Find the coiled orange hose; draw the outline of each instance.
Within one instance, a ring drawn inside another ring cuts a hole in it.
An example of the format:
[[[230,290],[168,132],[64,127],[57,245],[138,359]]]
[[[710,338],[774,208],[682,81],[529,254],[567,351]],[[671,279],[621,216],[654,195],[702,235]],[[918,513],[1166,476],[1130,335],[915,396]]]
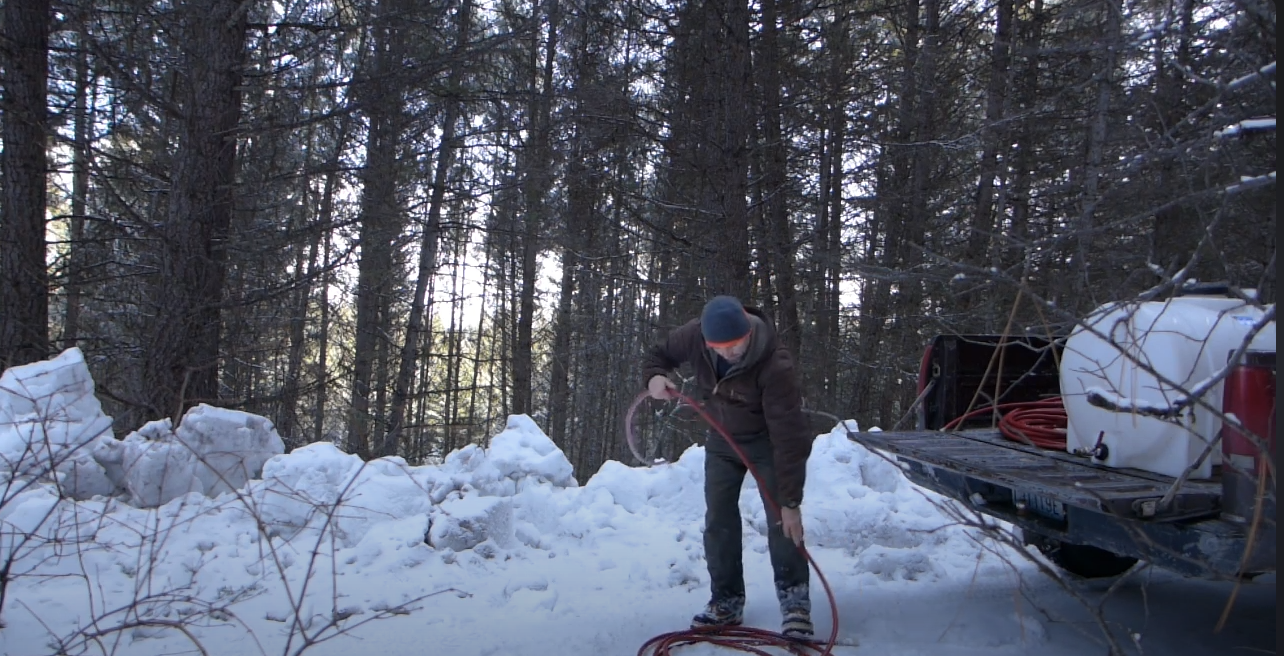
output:
[[[823,656],[830,656],[836,644],[839,624],[836,602],[832,590],[820,569],[803,545],[797,546],[815,571],[826,593],[830,608],[832,625],[828,643],[823,643],[812,639],[792,638],[767,630],[741,626],[691,628],[659,635],[646,642],[639,650],[638,656],[670,656],[673,648],[698,644],[712,644],[761,656],[772,656],[761,647],[780,647],[798,654],[814,653]],[[691,407],[732,447],[758,483],[760,488],[764,490],[761,478],[748,459],[723,426],[709,415],[704,408],[685,395],[674,392],[674,398]],[[639,460],[643,462],[633,429],[633,417],[637,409],[650,395],[644,390],[638,396],[628,410],[625,421],[626,435],[630,448]],[[763,495],[777,517],[781,509],[770,495]]]
[[[944,426],[943,431],[955,428],[967,419],[980,415],[1000,413],[998,424],[1001,434],[1013,441],[1029,444],[1045,449],[1065,451],[1066,447],[1066,434],[1068,419],[1061,398],[1052,398],[1039,401],[1025,402],[1016,402],[983,407],[956,418]]]

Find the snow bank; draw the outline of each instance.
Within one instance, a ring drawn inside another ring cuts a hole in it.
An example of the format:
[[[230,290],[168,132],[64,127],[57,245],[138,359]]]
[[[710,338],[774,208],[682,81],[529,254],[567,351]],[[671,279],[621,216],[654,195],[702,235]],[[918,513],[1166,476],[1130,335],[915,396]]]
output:
[[[844,428],[836,427],[833,431],[816,439],[809,465],[804,516],[809,545],[841,548],[856,558],[856,569],[862,572],[861,576],[887,580],[905,580],[949,578],[976,566],[974,560],[936,557],[940,553],[973,553],[977,550],[975,533],[956,524],[941,508],[951,501],[911,483],[893,461],[848,439]]]
[[[134,505],[141,507],[156,507],[191,492],[214,496],[242,488],[253,478],[258,478],[267,459],[284,452],[284,444],[271,422],[265,418],[247,413],[201,404],[187,411],[176,430],[169,419],[150,422],[121,441],[104,440],[95,445],[94,456],[114,482],[128,491]]]
[[[70,348],[50,360],[10,368],[0,375],[0,469],[16,479],[57,481],[68,495],[83,499],[93,495],[110,493],[114,488],[92,456],[91,444],[103,437],[110,438],[111,419],[102,413],[101,406],[94,394],[94,384],[79,348]]]
[[[157,508],[176,502],[190,504],[189,494],[213,497],[242,491],[245,511],[263,522],[268,537],[312,545],[331,540],[337,549],[355,549],[384,523],[397,521],[401,532],[420,525],[420,541],[433,549],[455,552],[483,549],[490,558],[499,550],[549,547],[552,537],[583,539],[641,521],[676,523],[678,541],[703,530],[703,447],[689,448],[677,461],[643,469],[610,460],[580,488],[568,459],[527,415],[513,415],[486,448],[471,444],[449,454],[440,465],[413,467],[396,457],[365,462],[326,443],[311,444],[284,456],[282,440],[267,418],[201,404],[189,411],[175,429],[168,420],[153,421],[120,441],[111,437],[81,353],[72,348],[51,361],[10,369],[0,381],[0,454],[13,472],[15,463],[56,462],[58,478],[81,500],[94,494],[113,495],[139,508]],[[897,466],[846,438],[846,424],[816,438],[808,469],[804,515],[809,545],[842,548],[860,559],[865,572],[881,579],[935,577],[950,565],[921,556],[925,548],[969,539],[961,529],[939,530],[950,522],[933,504],[940,500],[908,483]],[[751,476],[741,496],[741,514],[749,531],[765,537],[768,523]]]
[[[265,460],[284,451],[283,442],[268,419],[247,413],[216,408],[202,404],[188,411],[175,431],[168,419],[151,422],[122,440],[115,440],[110,431],[112,419],[104,414],[94,392],[94,385],[80,349],[70,348],[51,360],[10,368],[0,378],[0,469],[17,479],[58,482],[64,494],[83,501],[97,495],[127,497],[135,506],[156,507],[192,492],[214,496],[244,487],[249,480],[258,477]]]
[[[402,458],[390,457],[365,462],[328,444],[312,444],[266,462],[260,482],[251,488],[257,511],[277,534],[293,540],[303,531],[315,539],[330,530],[344,549],[356,546],[380,522],[422,514],[428,516],[432,527],[423,538],[436,548],[464,552],[486,542],[506,548],[516,545],[519,513],[528,544],[539,543],[529,528],[538,525],[537,532],[556,528],[556,514],[546,514],[546,501],[553,490],[577,488],[568,459],[526,415],[510,416],[506,430],[492,438],[490,448],[470,444],[449,454],[442,464],[410,468]]]
[[[151,422],[120,441],[110,435],[79,351],[69,351],[55,360],[7,372],[0,393],[0,451],[9,463],[66,453],[54,479],[76,492],[79,502],[38,481],[0,502],[0,560],[13,562],[15,597],[33,605],[57,597],[59,606],[43,607],[45,617],[61,617],[60,633],[135,621],[134,615],[95,617],[96,609],[130,609],[144,618],[196,617],[225,606],[241,617],[265,618],[271,627],[323,627],[336,616],[370,618],[383,612],[400,614],[437,590],[474,591],[493,576],[500,582],[474,600],[483,616],[496,607],[529,615],[530,629],[513,629],[525,637],[556,613],[596,616],[600,609],[570,602],[610,590],[654,601],[650,614],[662,617],[673,603],[702,599],[708,582],[703,550],[705,449],[690,447],[675,461],[645,468],[608,461],[581,486],[568,459],[528,416],[514,415],[486,447],[470,444],[447,455],[439,465],[412,466],[397,456],[364,461],[327,443],[310,444],[284,455],[281,439],[267,418],[201,405],[188,412],[175,428],[166,420]],[[846,426],[816,437],[808,468],[803,515],[809,544],[818,555],[827,550],[845,584],[868,588],[901,581],[973,576],[984,551],[934,504],[941,500],[910,485],[897,466],[847,439]],[[745,570],[752,589],[770,576],[766,559],[767,518],[751,477],[740,495],[746,558],[762,564]],[[131,633],[133,654],[180,650],[152,629]],[[165,590],[161,598],[138,599],[146,590]],[[611,639],[582,653],[607,653]],[[513,653],[509,643],[493,653]]]

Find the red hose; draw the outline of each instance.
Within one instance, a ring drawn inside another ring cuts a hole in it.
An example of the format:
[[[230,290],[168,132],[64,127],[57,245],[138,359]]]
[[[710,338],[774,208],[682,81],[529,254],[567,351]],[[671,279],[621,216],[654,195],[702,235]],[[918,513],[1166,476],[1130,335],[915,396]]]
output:
[[[832,590],[816,562],[802,545],[796,546],[814,569],[826,593],[831,611],[832,626],[828,642],[824,644],[812,639],[792,638],[768,630],[739,626],[691,628],[659,635],[646,642],[639,650],[638,656],[670,656],[672,648],[697,644],[712,644],[761,656],[772,656],[761,647],[778,647],[800,654],[814,653],[823,656],[830,656],[837,642],[838,626],[837,606]],[[758,483],[760,489],[765,489],[761,477],[743,452],[721,424],[711,417],[703,407],[681,393],[672,392],[674,398],[692,407],[733,449]],[[632,425],[633,415],[641,404],[650,394],[643,390],[628,409],[625,421],[626,435],[630,448],[639,461],[643,461],[638,449]],[[780,515],[780,507],[770,495],[762,495],[776,515]]]
[[[1052,398],[1039,401],[1007,403],[996,406],[985,406],[954,419],[945,425],[942,430],[951,430],[966,420],[979,415],[1000,413],[998,427],[1002,435],[1010,440],[1052,450],[1066,450],[1067,415],[1061,398]]]

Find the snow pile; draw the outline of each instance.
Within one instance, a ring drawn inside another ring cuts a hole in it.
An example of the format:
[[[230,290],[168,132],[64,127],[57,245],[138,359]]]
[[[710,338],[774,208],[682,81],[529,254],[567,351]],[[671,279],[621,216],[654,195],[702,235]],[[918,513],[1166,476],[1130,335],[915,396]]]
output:
[[[508,549],[517,540],[516,495],[528,497],[519,505],[531,515],[522,527],[527,543],[538,543],[537,533],[555,528],[556,516],[544,513],[542,501],[556,489],[576,488],[569,461],[527,416],[513,416],[506,430],[493,438],[489,450],[472,444],[450,453],[441,465],[410,467],[399,457],[381,458],[367,462],[325,443],[312,444],[266,462],[261,481],[248,489],[257,511],[275,534],[291,539],[305,531],[313,540],[331,531],[341,547],[354,547],[380,522],[422,515],[433,526],[426,536],[432,546],[461,552],[487,542]]]
[[[433,506],[425,481],[411,475],[411,471],[400,458],[384,458],[366,462],[327,443],[315,443],[269,460],[263,467],[263,480],[251,484],[246,492],[253,509],[265,524],[270,535],[305,544],[333,538],[339,548],[356,546],[371,528],[379,523],[413,516],[426,516]]]
[[[488,455],[491,462],[503,477],[518,483],[532,478],[536,482],[546,482],[559,487],[573,487],[578,484],[573,477],[572,465],[565,456],[527,415],[509,416],[505,430],[491,440]]]
[[[58,481],[67,494],[80,498],[109,493],[114,488],[92,457],[89,445],[103,436],[110,438],[111,419],[102,413],[101,406],[94,394],[94,385],[80,350],[72,347],[51,360],[10,368],[0,375],[0,470],[16,479]]]
[[[640,469],[610,460],[581,488],[566,457],[528,416],[513,416],[487,448],[471,444],[449,454],[440,465],[412,467],[396,456],[366,462],[327,443],[311,444],[282,456],[283,442],[267,418],[203,405],[191,409],[175,429],[169,420],[153,421],[121,440],[112,439],[79,350],[71,349],[56,359],[6,371],[0,409],[12,421],[0,434],[0,450],[9,462],[25,453],[75,450],[64,469],[78,472],[74,487],[80,500],[97,493],[143,508],[202,505],[190,496],[239,495],[236,501],[215,501],[211,507],[234,508],[262,523],[267,538],[308,545],[332,542],[335,549],[356,549],[386,522],[412,525],[425,548],[453,552],[475,551],[488,558],[520,548],[546,549],[559,537],[583,539],[644,521],[679,525],[677,536],[699,535],[703,527],[703,448],[690,448],[676,462]],[[910,484],[895,465],[846,438],[847,425],[817,437],[809,463],[805,507],[809,545],[842,549],[859,559],[865,572],[885,580],[943,575],[948,564],[925,556],[924,547],[956,546],[970,539],[962,529],[938,530],[949,523],[933,505],[934,497]],[[767,520],[752,477],[747,477],[740,504],[747,531],[765,540]],[[680,572],[679,578],[699,578],[698,567]],[[120,506],[108,505],[101,512],[118,512]]]
[[[94,394],[94,385],[80,350],[72,347],[53,359],[9,369],[0,378],[0,469],[19,479],[57,481],[65,494],[82,501],[96,495],[124,497],[138,507],[156,507],[192,492],[215,496],[244,487],[253,478],[258,477],[267,459],[284,451],[284,443],[269,420],[249,413],[216,408],[202,404],[188,411],[176,430],[169,419],[151,422],[119,441],[110,434],[112,419],[104,414]]]
[[[966,552],[977,548],[974,534],[958,526],[943,527],[953,522],[941,513],[946,498],[913,485],[892,460],[871,451],[847,438],[845,428],[835,428],[831,433],[816,440],[808,467],[807,499],[815,501],[815,495],[824,495],[823,501],[807,504],[807,539],[811,546],[840,548],[854,556],[862,577],[875,577],[881,580],[934,580],[964,573],[976,564],[934,557],[937,552]]]
[[[117,487],[128,491],[133,504],[140,507],[156,507],[191,492],[214,496],[242,488],[253,478],[258,477],[265,462],[272,456],[283,453],[284,444],[271,422],[260,416],[201,404],[187,411],[176,430],[169,419],[150,422],[120,441],[101,439],[94,447],[94,456]]]
[[[324,638],[348,630],[348,624],[425,608],[442,653],[632,653],[643,639],[686,619],[708,596],[702,542],[704,448],[692,447],[674,462],[643,469],[609,461],[580,486],[566,457],[528,416],[514,416],[488,446],[470,445],[452,452],[438,465],[412,466],[396,456],[366,461],[321,442],[282,455],[280,438],[265,418],[204,406],[192,409],[177,428],[155,421],[119,442],[104,434],[80,443],[66,436],[104,423],[97,406],[82,402],[45,430],[93,455],[89,461],[117,493],[80,501],[59,498],[51,486],[37,486],[0,504],[0,558],[14,560],[12,594],[38,622],[13,622],[3,637],[12,653],[38,653],[55,637],[68,653],[80,653],[72,639],[83,630],[185,620],[188,635],[160,628],[130,629],[119,653],[146,654],[191,650],[190,639],[221,646],[216,653],[284,652],[301,631]],[[847,439],[845,425],[815,438],[803,509],[809,548],[826,561],[830,580],[867,590],[911,580],[967,577],[1004,569],[903,477],[899,468]],[[751,477],[741,493],[748,591],[752,601],[775,613],[766,545],[767,520]],[[621,598],[644,621],[605,632],[593,628],[568,646],[546,629],[552,621],[590,628],[618,625]],[[79,366],[44,369],[43,389],[80,385],[66,399],[92,398],[92,386]],[[9,451],[26,449],[22,434],[7,428],[0,443]],[[778,622],[751,606],[750,623]],[[448,589],[468,595],[435,597]]]

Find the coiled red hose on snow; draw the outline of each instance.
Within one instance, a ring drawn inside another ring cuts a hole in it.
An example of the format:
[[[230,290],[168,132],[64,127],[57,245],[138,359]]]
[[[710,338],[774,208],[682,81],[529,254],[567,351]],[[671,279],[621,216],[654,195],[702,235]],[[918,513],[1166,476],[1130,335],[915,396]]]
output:
[[[691,628],[662,634],[647,641],[638,651],[638,656],[670,656],[673,648],[698,644],[710,644],[763,656],[769,655],[761,647],[779,647],[798,654],[814,653],[823,656],[830,656],[837,642],[838,616],[834,594],[819,567],[803,545],[796,546],[815,571],[826,593],[831,612],[831,632],[826,644],[813,639],[793,638],[769,630],[739,626]],[[760,489],[764,489],[762,479],[749,460],[722,425],[710,416],[704,408],[685,395],[673,391],[673,398],[693,408],[733,449],[758,483]],[[641,462],[645,462],[639,451],[633,427],[633,416],[650,394],[646,391],[642,391],[628,409],[625,421],[626,438],[633,454]],[[776,516],[780,516],[780,507],[770,495],[763,495]]]

